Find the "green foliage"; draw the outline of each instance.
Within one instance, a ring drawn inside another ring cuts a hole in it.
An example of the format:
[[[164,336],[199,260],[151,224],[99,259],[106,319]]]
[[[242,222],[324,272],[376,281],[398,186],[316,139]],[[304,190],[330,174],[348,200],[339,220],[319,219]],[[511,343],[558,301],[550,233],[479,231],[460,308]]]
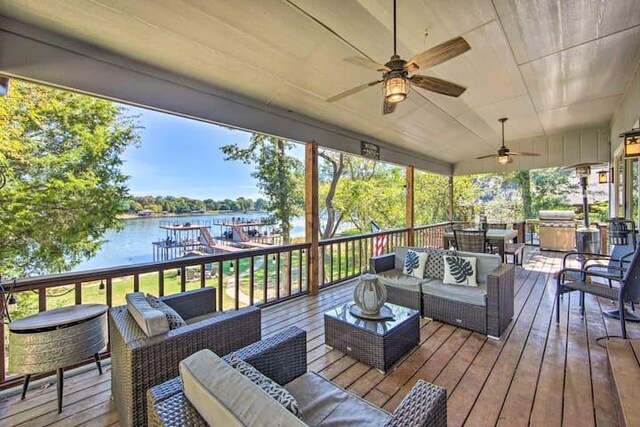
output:
[[[403,188],[405,184],[405,177],[403,168],[353,156],[345,156],[345,172],[338,185],[333,203],[338,211],[344,216],[345,221],[351,223],[362,232],[370,232],[370,221],[375,221],[381,228],[396,228],[403,227],[405,223],[405,197],[403,193]]]
[[[0,239],[2,243],[0,270],[6,274],[22,276],[65,271],[99,250],[103,233],[109,228],[118,228],[120,224],[116,216],[122,209],[127,195],[126,177],[120,170],[122,154],[127,147],[139,141],[137,119],[126,115],[126,110],[108,101],[13,80],[9,95],[0,99],[0,166],[7,176],[7,185],[1,190],[2,200],[0,207]]]
[[[224,145],[221,149],[225,155],[225,160],[240,161],[254,166],[253,177],[257,179],[258,188],[265,195],[267,202],[267,208],[281,225],[281,230],[284,243],[289,243],[293,218],[302,214],[304,203],[304,169],[300,160],[286,153],[293,148],[293,143],[280,138],[253,133],[249,147],[243,149],[236,144]]]
[[[568,208],[567,196],[572,192],[578,191],[578,184],[573,182],[571,178],[574,174],[572,170],[560,168],[551,168],[547,169],[542,169],[531,171],[532,199],[532,204],[531,213],[535,218],[540,210],[557,209]]]
[[[240,197],[235,200],[228,199],[217,201],[209,198],[204,200],[195,199],[186,197],[162,196],[154,196],[149,195],[133,197],[124,202],[121,211],[124,212],[135,213],[143,209],[149,209],[155,212],[164,212],[180,214],[189,213],[196,211],[232,210],[236,211],[247,210],[264,210],[265,206],[265,199],[259,199],[255,203],[252,199]]]

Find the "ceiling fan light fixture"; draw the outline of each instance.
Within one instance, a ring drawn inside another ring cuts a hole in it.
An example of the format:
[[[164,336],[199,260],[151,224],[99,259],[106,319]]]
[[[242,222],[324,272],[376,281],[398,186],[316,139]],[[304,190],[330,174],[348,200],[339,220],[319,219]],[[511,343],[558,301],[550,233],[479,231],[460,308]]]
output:
[[[397,76],[386,79],[383,86],[383,92],[386,100],[391,103],[397,103],[401,102],[405,100],[410,89],[410,85],[409,80],[401,76]]]
[[[504,165],[512,163],[513,161],[512,157],[507,154],[505,155],[501,155],[497,157],[497,159],[498,163]]]

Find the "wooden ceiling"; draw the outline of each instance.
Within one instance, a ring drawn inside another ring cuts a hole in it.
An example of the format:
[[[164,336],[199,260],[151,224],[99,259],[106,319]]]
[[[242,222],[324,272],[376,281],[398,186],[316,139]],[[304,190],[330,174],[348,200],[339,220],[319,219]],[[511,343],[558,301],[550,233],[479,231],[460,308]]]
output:
[[[344,58],[360,55],[385,63],[392,52],[391,0],[242,0],[0,0],[1,14],[107,50],[252,99],[267,106],[277,106],[453,164],[498,149],[500,137],[499,117],[508,116],[507,140],[539,137],[568,129],[605,125],[610,121],[640,60],[640,2],[636,0],[543,0],[531,1],[497,0],[402,0],[398,2],[399,54],[407,58],[454,37],[463,36],[473,48],[469,52],[423,73],[456,82],[469,89],[458,99],[414,89],[393,115],[381,116],[381,93],[374,87],[335,103],[325,102],[326,97],[377,78],[378,74],[345,62]]]

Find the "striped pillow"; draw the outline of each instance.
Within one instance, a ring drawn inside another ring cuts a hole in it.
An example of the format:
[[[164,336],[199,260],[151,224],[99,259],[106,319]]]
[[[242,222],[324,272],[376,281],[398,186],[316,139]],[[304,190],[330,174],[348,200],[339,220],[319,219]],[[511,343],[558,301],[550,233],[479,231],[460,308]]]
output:
[[[235,353],[231,353],[228,357],[225,357],[231,367],[235,369],[258,386],[272,398],[293,414],[299,418],[301,417],[298,402],[285,388],[281,386],[271,379],[264,375],[248,363],[244,361]]]
[[[149,304],[154,308],[164,313],[167,319],[169,326],[170,330],[176,329],[187,325],[183,318],[174,310],[169,306],[158,298],[150,294],[147,294],[146,298]]]

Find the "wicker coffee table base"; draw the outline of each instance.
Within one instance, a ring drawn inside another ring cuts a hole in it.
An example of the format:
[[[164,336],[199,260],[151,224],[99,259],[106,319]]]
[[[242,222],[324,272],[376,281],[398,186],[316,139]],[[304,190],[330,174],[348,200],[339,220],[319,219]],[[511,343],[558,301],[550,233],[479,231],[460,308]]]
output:
[[[384,335],[379,335],[325,315],[325,346],[336,349],[358,360],[371,366],[384,373],[413,348],[419,344],[419,315],[418,314],[408,318],[390,332]]]

